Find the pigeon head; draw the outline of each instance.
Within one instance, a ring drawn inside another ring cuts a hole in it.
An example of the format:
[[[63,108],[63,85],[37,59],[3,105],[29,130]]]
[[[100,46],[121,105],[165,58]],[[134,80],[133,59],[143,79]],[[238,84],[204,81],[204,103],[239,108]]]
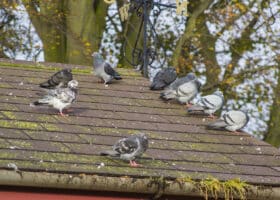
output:
[[[61,70],[60,73],[63,77],[63,74],[67,74],[72,73],[72,70],[69,68],[68,68]]]
[[[103,63],[104,61],[104,60],[101,54],[97,52],[95,52],[91,55],[93,56],[94,64],[94,65],[98,65]]]
[[[142,133],[138,133],[137,136],[138,136],[146,140],[147,140],[147,135],[146,137],[145,133],[141,132]]]
[[[195,74],[193,73],[189,73],[185,76],[188,77],[189,80],[193,80],[197,78]]]
[[[143,148],[147,149],[148,147],[148,137],[144,134],[146,133],[141,133],[143,132],[136,134],[136,138],[137,136],[139,138],[141,143],[143,146]]]
[[[92,55],[94,59],[103,59],[102,55],[100,53],[96,52],[95,51]]]
[[[64,72],[71,73],[72,71],[72,69],[68,68],[67,68],[63,70]]]
[[[76,80],[72,80],[68,82],[68,87],[71,88],[77,88],[78,86],[78,81]]]
[[[218,90],[213,93],[214,94],[223,98],[224,97],[222,91]]]

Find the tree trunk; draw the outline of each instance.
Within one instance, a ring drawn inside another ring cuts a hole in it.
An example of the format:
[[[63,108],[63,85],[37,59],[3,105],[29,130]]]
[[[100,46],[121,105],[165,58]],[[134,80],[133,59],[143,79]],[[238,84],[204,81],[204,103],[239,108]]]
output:
[[[31,20],[37,32],[43,43],[44,55],[46,61],[53,62],[65,62],[66,42],[66,37],[64,32],[65,30],[65,9],[64,0],[58,1],[43,1],[45,2],[39,1],[38,3],[34,1],[24,0],[23,2],[29,14]],[[37,10],[39,6],[40,10]]]
[[[105,27],[106,23],[106,18],[108,5],[102,0],[86,1],[72,1],[67,1],[67,7],[68,11],[66,19],[67,40],[66,47],[67,45],[66,54],[66,60],[68,63],[81,64],[92,64],[92,58],[91,56],[92,52],[98,51],[100,47],[101,41]]]
[[[199,16],[207,9],[212,2],[211,0],[203,0],[199,1],[194,1],[190,2],[189,11],[190,9],[190,15],[187,22],[185,31],[184,33],[177,43],[176,48],[174,51],[173,56],[173,62],[172,60],[173,67],[175,67],[179,73],[185,73],[185,65],[179,61],[183,60],[182,59],[182,55],[184,46],[194,35],[194,31],[196,30],[198,21],[197,21]]]
[[[280,70],[280,66],[278,63],[278,83],[275,89],[274,90],[274,99],[273,104],[271,108],[270,116],[270,120],[268,124],[269,128],[268,127],[268,132],[265,136],[264,140],[269,143],[273,145],[273,146],[280,147]],[[279,64],[280,57],[279,55],[278,58],[278,62]]]
[[[92,61],[91,56],[91,52],[99,50],[103,32],[105,28],[107,11],[108,5],[102,0],[84,1],[66,0],[54,1],[56,0],[40,1],[37,4],[35,1],[23,0],[23,2],[28,12],[32,22],[43,43],[45,60],[49,62],[61,62],[77,64],[91,64]]]
[[[122,67],[131,67],[131,63],[129,62],[134,62],[132,53],[134,48],[137,37],[142,20],[142,17],[137,16],[137,15],[134,11],[126,21],[122,22],[123,32],[122,37],[121,35],[122,45],[122,50],[121,54],[122,56],[119,61],[119,66]],[[141,49],[144,47],[142,46],[143,40],[143,28],[142,26],[142,30],[139,34],[139,36],[137,48]],[[118,8],[120,8],[123,4],[124,3],[118,3]]]

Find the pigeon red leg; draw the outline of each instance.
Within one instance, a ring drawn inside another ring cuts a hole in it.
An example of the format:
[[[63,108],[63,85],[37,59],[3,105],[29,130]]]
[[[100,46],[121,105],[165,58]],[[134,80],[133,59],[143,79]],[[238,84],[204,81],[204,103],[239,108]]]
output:
[[[190,108],[193,104],[187,102],[186,105],[187,108]]]
[[[65,114],[61,111],[60,110],[59,115],[65,117],[69,115]]]
[[[238,134],[242,133],[239,131],[235,131],[233,133],[240,135]]]
[[[68,108],[63,110],[67,112],[67,113],[72,112],[73,112],[73,109]]]
[[[137,167],[142,165],[138,164],[134,161],[130,160],[130,166],[133,167]]]
[[[211,114],[208,116],[212,119],[216,119],[217,117],[215,115]]]
[[[103,79],[101,78],[99,78],[98,83],[104,83]]]

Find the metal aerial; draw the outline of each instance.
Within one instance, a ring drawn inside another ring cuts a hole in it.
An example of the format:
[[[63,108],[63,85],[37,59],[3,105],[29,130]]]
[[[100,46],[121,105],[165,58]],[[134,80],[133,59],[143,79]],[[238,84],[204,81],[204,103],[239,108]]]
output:
[[[132,55],[124,55],[127,62],[134,66],[140,66],[138,70],[142,70],[144,77],[148,77],[148,68],[155,60],[158,54],[158,49],[162,46],[158,41],[158,36],[155,28],[155,24],[160,13],[165,9],[172,8],[176,8],[176,4],[166,4],[159,0],[158,1],[154,0],[130,0],[130,6],[128,12],[131,13],[135,13],[141,20],[139,29],[138,30],[136,39],[134,44],[132,47]],[[164,58],[161,65],[164,65],[166,55],[164,53]],[[123,48],[127,48],[127,42],[124,43]],[[140,38],[143,38],[141,45],[140,43]],[[151,20],[151,12],[153,17],[153,20]],[[126,52],[125,50],[122,52]]]

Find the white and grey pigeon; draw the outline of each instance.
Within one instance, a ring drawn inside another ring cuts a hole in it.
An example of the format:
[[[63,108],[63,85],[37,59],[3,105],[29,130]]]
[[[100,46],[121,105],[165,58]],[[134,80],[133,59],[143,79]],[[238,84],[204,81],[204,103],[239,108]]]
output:
[[[160,72],[159,70],[153,79],[153,81],[151,85],[150,84],[150,89],[153,90],[161,90],[163,89],[170,84],[177,78],[177,74],[175,69],[170,67],[168,68],[161,69]]]
[[[130,166],[135,167],[140,166],[135,161],[136,158],[139,157],[147,150],[148,146],[148,139],[144,133],[138,133],[140,134],[135,134],[129,137],[120,139],[114,144],[113,149],[114,150],[109,150],[101,152],[100,155],[104,156],[108,156],[117,157],[123,160],[127,160],[130,162]]]
[[[97,52],[95,52],[92,54],[93,58],[93,64],[94,74],[98,77],[104,81],[104,84],[110,83],[113,79],[119,80],[123,79],[122,78],[119,73],[118,73],[112,68],[110,64],[105,61],[104,60],[101,54]]]
[[[31,106],[47,105],[52,106],[56,109],[59,110],[59,114],[63,116],[65,116],[64,112],[63,114],[63,108],[64,110],[67,106],[68,107],[76,100],[78,91],[77,86],[78,88],[78,81],[74,80],[70,80],[72,81],[68,82],[68,87],[66,88],[59,88],[52,90],[47,90],[48,94],[47,94],[40,99],[32,103]]]
[[[210,129],[226,130],[234,132],[236,132],[242,128],[247,124],[249,120],[249,116],[245,112],[238,110],[230,110],[222,115],[221,119],[207,125],[207,128]]]
[[[72,80],[73,78],[72,72],[71,69],[64,69],[57,72],[50,77],[49,80],[48,80],[44,82],[39,85],[41,88],[52,89],[63,87],[67,87],[68,82]]]
[[[213,114],[223,106],[224,101],[224,97],[222,92],[218,90],[212,94],[201,97],[197,104],[193,105],[187,109],[188,113],[193,114],[209,114],[210,116],[210,117],[214,118],[214,116]]]
[[[200,90],[201,86],[201,84],[197,79],[194,73],[188,73],[185,77],[179,78],[178,78],[173,82],[161,93],[160,98],[167,100],[175,99],[179,101],[181,103],[185,103],[188,105],[189,105],[189,101],[191,101],[197,94]]]

